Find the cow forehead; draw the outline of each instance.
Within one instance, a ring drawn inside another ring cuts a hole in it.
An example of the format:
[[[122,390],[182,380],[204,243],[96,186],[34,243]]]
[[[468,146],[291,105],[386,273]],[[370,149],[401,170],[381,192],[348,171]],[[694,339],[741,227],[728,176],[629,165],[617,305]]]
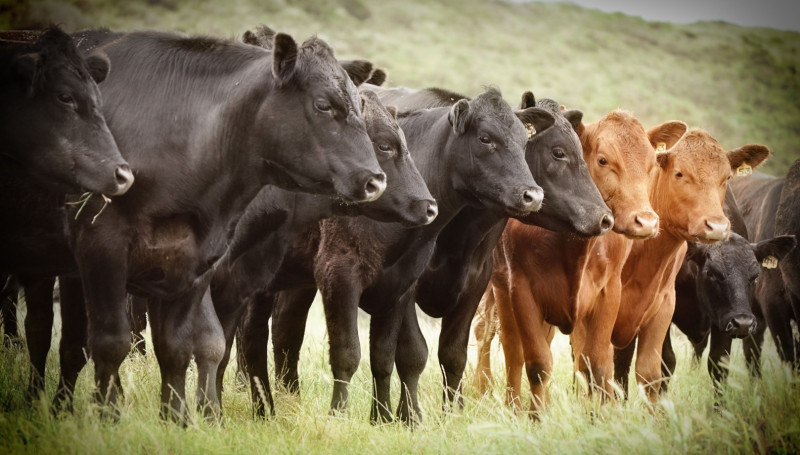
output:
[[[689,132],[675,147],[675,154],[674,167],[678,168],[685,173],[692,173],[695,178],[701,181],[707,179],[718,180],[731,174],[731,167],[727,154],[721,146],[711,135],[704,131],[696,129]]]
[[[481,126],[485,128],[489,128],[494,130],[498,133],[504,133],[509,135],[508,141],[516,139],[520,142],[528,137],[524,126],[508,103],[503,100],[498,91],[489,90],[483,93],[470,102],[470,109],[474,118],[479,120]]]
[[[641,123],[631,113],[620,110],[615,110],[603,117],[599,122],[596,130],[598,138],[597,143],[598,148],[602,147],[604,153],[614,153],[619,155],[618,161],[619,165],[623,165],[626,170],[633,173],[646,173],[655,163],[655,152]]]

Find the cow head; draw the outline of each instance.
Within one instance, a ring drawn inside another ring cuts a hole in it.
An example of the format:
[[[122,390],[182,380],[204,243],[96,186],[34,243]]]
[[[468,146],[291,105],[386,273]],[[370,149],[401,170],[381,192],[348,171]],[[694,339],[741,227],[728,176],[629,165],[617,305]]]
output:
[[[268,49],[272,54],[271,80],[274,89],[262,106],[258,121],[269,126],[260,130],[267,142],[276,145],[277,156],[265,161],[270,182],[287,189],[317,193],[334,192],[347,202],[362,202],[376,200],[386,188],[386,177],[377,162],[361,111],[361,100],[355,85],[343,67],[335,58],[332,48],[322,40],[313,37],[299,47],[289,35],[276,33]]]
[[[689,241],[713,243],[726,239],[730,231],[730,223],[723,211],[723,203],[728,181],[736,170],[745,165],[755,168],[770,155],[769,149],[760,145],[748,145],[726,153],[715,139],[701,129],[691,129],[675,147],[657,155],[658,167],[651,198],[659,214],[661,214],[663,227],[677,237]]]
[[[775,234],[784,234],[800,236],[800,211],[798,207],[800,197],[800,158],[790,166],[784,181],[775,218]],[[780,269],[786,288],[796,296],[800,296],[800,250],[794,249],[780,264]]]
[[[524,126],[514,111],[503,99],[498,90],[490,88],[472,100],[461,99],[451,106],[448,119],[452,127],[451,141],[453,150],[458,150],[460,155],[454,157],[453,187],[463,194],[477,200],[479,204],[498,210],[510,216],[523,216],[540,208],[543,197],[543,189],[536,184],[524,159],[524,152],[527,139],[527,133]]]
[[[617,110],[608,114],[597,122],[589,124],[581,124],[578,128],[585,158],[591,174],[603,198],[614,214],[614,231],[635,239],[646,239],[658,234],[659,218],[651,206],[649,195],[650,173],[656,166],[655,148],[653,144],[655,138],[664,143],[664,147],[671,147],[685,134],[687,127],[683,122],[666,122],[646,132],[640,122],[629,112]]]
[[[582,111],[562,109],[558,103],[550,99],[536,100],[531,92],[525,92],[517,115],[526,127],[529,137],[525,151],[525,159],[536,181],[545,190],[541,210],[525,217],[521,221],[551,230],[572,232],[584,236],[602,235],[609,231],[614,223],[612,213],[606,205],[590,175],[582,153],[581,143],[575,131],[583,116]]]
[[[756,327],[756,319],[751,311],[749,297],[754,290],[756,281],[762,269],[762,262],[771,257],[780,262],[796,244],[795,236],[782,236],[756,243],[752,243],[735,233],[731,233],[728,240],[711,245],[690,242],[684,267],[689,267],[691,275],[695,277],[696,294],[701,311],[706,314],[717,328],[731,337],[742,338],[753,332]]]
[[[359,205],[360,212],[371,218],[387,222],[400,222],[409,226],[429,225],[438,215],[438,207],[425,182],[410,155],[404,134],[397,122],[397,112],[395,108],[384,106],[376,94],[368,89],[361,89],[361,95],[363,103],[362,108],[369,136],[379,163],[386,175],[389,183],[383,195],[376,201]]]
[[[4,104],[0,113],[2,136],[5,143],[3,154],[19,163],[34,176],[48,186],[68,191],[86,190],[113,196],[124,194],[132,185],[134,178],[127,162],[123,159],[100,111],[100,92],[96,84],[104,80],[109,70],[109,59],[100,55],[93,55],[84,59],[79,56],[71,37],[56,27],[46,31],[34,45],[18,50],[11,60],[10,67],[14,83],[2,87]]]

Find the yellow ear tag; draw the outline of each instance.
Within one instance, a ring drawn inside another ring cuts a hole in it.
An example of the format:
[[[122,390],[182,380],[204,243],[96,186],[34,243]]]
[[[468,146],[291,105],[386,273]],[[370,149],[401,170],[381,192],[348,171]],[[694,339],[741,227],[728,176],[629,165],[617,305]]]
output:
[[[536,130],[534,125],[526,122],[525,126],[529,140],[536,134]]]
[[[769,269],[773,269],[777,267],[778,265],[778,259],[773,256],[769,256],[763,260],[761,265],[765,268]]]
[[[742,163],[737,169],[736,174],[737,172],[737,176],[746,176],[751,175],[753,171],[751,166],[746,163]]]
[[[656,146],[656,152],[658,153],[662,153],[666,152],[666,143],[662,142],[658,142]]]

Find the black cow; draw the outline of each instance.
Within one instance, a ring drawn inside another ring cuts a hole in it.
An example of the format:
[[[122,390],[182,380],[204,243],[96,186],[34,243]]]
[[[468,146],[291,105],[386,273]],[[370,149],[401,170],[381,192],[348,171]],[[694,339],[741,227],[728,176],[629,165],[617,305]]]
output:
[[[389,183],[383,196],[376,201],[355,205],[348,205],[328,197],[289,192],[272,186],[265,187],[250,204],[237,225],[229,252],[233,260],[222,259],[211,282],[211,296],[226,337],[226,351],[217,373],[217,386],[221,392],[222,379],[228,360],[238,321],[248,299],[256,292],[273,286],[275,275],[282,265],[288,250],[299,239],[304,246],[312,245],[307,236],[318,230],[320,220],[333,216],[366,216],[379,221],[398,223],[409,227],[429,224],[436,218],[438,211],[437,205],[412,160],[402,131],[396,122],[396,110],[384,106],[374,93],[368,89],[362,91],[364,117],[380,163]],[[270,409],[274,411],[267,375],[251,374],[251,379],[254,402],[258,404],[256,414],[263,415],[264,409],[260,397],[263,392],[269,401]]]
[[[343,409],[348,401],[347,385],[359,363],[360,349],[355,321],[359,306],[371,314],[371,365],[376,387],[371,413],[371,420],[390,420],[389,397],[389,381],[393,368],[395,350],[405,314],[414,311],[414,284],[433,252],[437,236],[443,227],[468,206],[519,215],[539,208],[541,196],[523,161],[522,153],[527,137],[523,124],[532,122],[540,116],[535,108],[518,112],[521,123],[496,89],[489,89],[473,100],[463,99],[451,106],[402,114],[399,122],[406,134],[412,155],[440,207],[439,217],[428,226],[410,229],[360,218],[330,218],[320,223],[319,248],[297,248],[297,257],[283,266],[293,278],[304,275],[311,279],[300,289],[313,289],[315,283],[321,289],[329,326],[332,370],[335,379],[331,410]],[[416,401],[416,384],[408,382],[399,414],[405,421],[412,419],[412,411],[419,410]],[[247,354],[263,354],[265,349],[249,348],[264,343],[247,338],[252,333],[245,324],[244,348]],[[266,358],[248,357],[248,367],[265,365]],[[413,395],[413,409],[406,399]],[[276,276],[275,283],[283,282]]]
[[[753,310],[760,323],[752,338],[745,340],[745,356],[752,372],[760,375],[760,352],[765,329],[769,328],[782,360],[789,363],[796,369],[800,368],[800,343],[793,332],[791,321],[800,322],[800,252],[796,247],[782,260],[777,268],[763,270],[756,287],[756,303]],[[753,241],[761,241],[780,235],[800,236],[800,159],[792,164],[785,178],[777,178],[759,173],[734,180],[731,185]]]
[[[541,211],[522,218],[586,235],[597,235],[606,232],[613,223],[613,219],[589,176],[573,126],[580,122],[581,114],[577,111],[562,111],[553,100],[540,100],[537,104],[530,93],[525,93],[522,108],[536,107],[537,119],[529,131],[536,131],[526,145],[526,160],[529,168],[545,189],[545,198]],[[462,341],[458,332],[466,317],[465,331],[469,331],[469,320],[475,311],[470,292],[478,288],[485,272],[492,269],[483,253],[491,251],[507,220],[499,213],[467,207],[456,215],[438,237],[433,256],[420,280],[422,292],[417,294],[417,301],[428,301],[426,296],[436,292],[435,298],[442,298],[441,304],[451,309],[442,325],[453,329],[441,337],[440,360],[443,364],[455,358],[445,367],[457,372],[452,376],[446,371],[446,381],[456,375],[459,379],[464,365],[458,372],[458,358],[466,353],[466,338]],[[306,289],[283,294],[274,300],[273,325],[275,336],[273,343],[277,367],[286,385],[294,391],[297,387],[297,363],[305,319],[314,294]],[[416,325],[416,317],[412,311],[407,313],[412,319],[403,322],[397,366],[406,390],[415,391],[417,380],[427,357],[427,349]],[[425,106],[437,103],[444,105],[463,99],[461,95],[437,89],[428,91]],[[406,419],[411,405],[417,413],[416,393],[403,393],[398,413]],[[264,314],[255,315],[259,308],[250,307],[248,320],[250,325],[260,327],[265,323]],[[443,314],[429,305],[428,310],[437,315]],[[259,332],[246,326],[244,330],[249,333]],[[449,382],[451,393],[457,383]],[[386,98],[398,103],[402,98]],[[387,387],[379,394],[388,395]]]
[[[212,415],[217,407],[215,372],[224,351],[224,337],[207,292],[213,266],[226,251],[230,231],[248,203],[266,183],[307,192],[336,194],[348,203],[377,200],[385,187],[385,176],[377,163],[361,114],[361,102],[352,82],[325,42],[313,37],[299,47],[288,34],[276,34],[272,51],[227,40],[152,32],[136,32],[123,35],[104,31],[86,32],[81,46],[103,49],[116,69],[103,84],[106,119],[124,156],[137,171],[138,185],[108,206],[92,223],[92,216],[82,215],[70,221],[72,245],[81,274],[89,319],[88,347],[95,364],[98,399],[113,405],[121,389],[117,369],[130,349],[130,323],[126,314],[126,290],[147,297],[155,350],[162,372],[162,415],[184,417],[185,372],[192,355],[198,367],[198,405]],[[90,200],[83,213],[97,213],[101,206]]]
[[[0,34],[0,141],[3,145],[0,154],[0,164],[6,171],[26,173],[46,187],[63,192],[84,190],[113,196],[125,194],[135,179],[127,162],[123,159],[100,111],[101,101],[97,84],[103,81],[109,73],[109,60],[102,55],[94,55],[84,58],[79,56],[71,37],[56,27],[51,27],[33,44],[3,40]]]

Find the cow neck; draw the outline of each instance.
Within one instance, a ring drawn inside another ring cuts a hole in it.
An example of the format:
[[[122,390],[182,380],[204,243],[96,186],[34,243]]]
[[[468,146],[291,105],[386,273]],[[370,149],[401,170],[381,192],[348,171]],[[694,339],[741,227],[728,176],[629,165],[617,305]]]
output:
[[[662,223],[662,228],[656,237],[644,240],[633,241],[631,251],[624,265],[622,273],[622,296],[617,321],[614,331],[615,344],[622,345],[631,340],[641,325],[649,310],[653,310],[657,293],[673,272],[677,261],[682,261],[686,246],[686,240],[675,235],[668,225],[665,198],[669,193],[664,179],[667,175],[658,168],[650,192],[651,205]]]
[[[466,199],[453,188],[451,171],[454,160],[459,159],[459,151],[453,145],[453,131],[448,119],[449,108],[435,108],[415,112],[400,119],[400,125],[406,133],[408,148],[416,165],[438,206],[438,215],[432,223],[424,228],[440,230],[458,214],[467,204]]]

